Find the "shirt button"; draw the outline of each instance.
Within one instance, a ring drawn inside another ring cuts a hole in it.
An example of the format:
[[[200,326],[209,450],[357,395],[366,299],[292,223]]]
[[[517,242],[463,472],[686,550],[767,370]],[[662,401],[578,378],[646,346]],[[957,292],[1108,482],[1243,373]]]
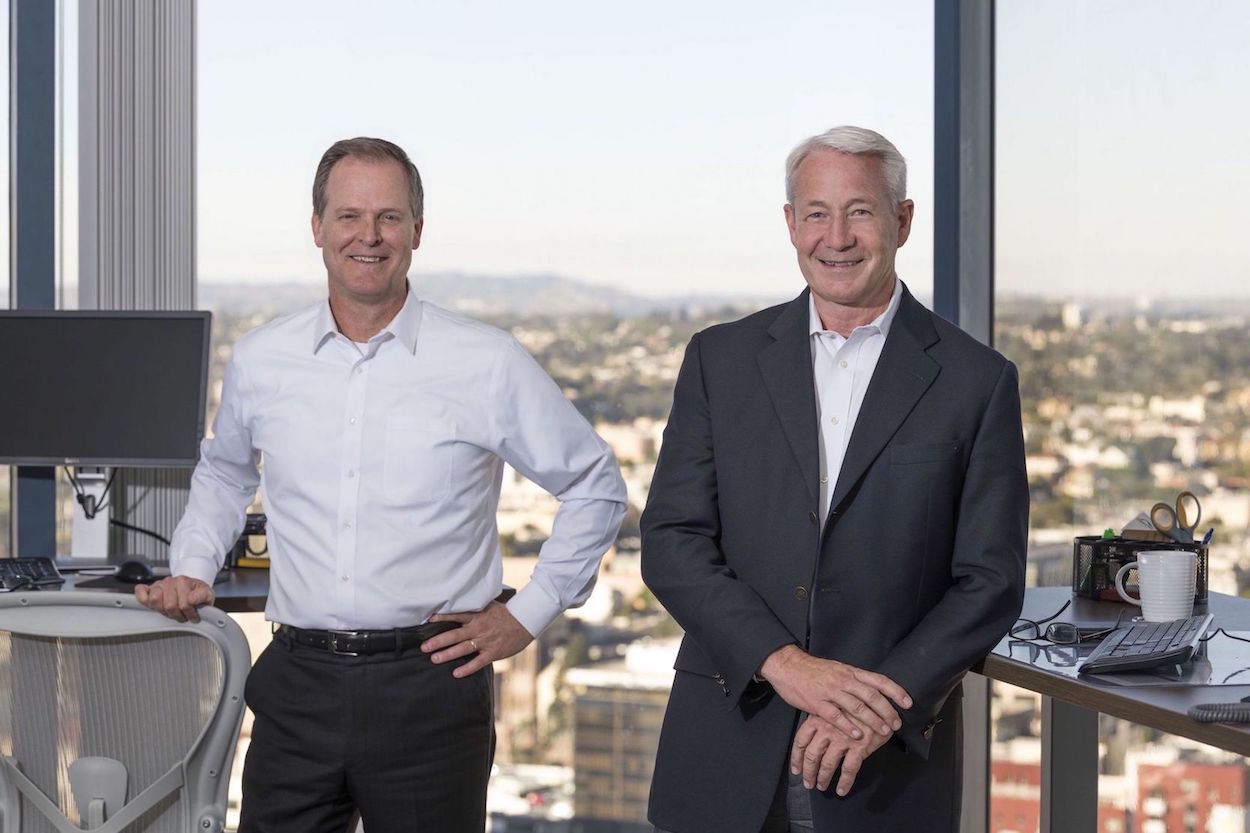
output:
[[[823,485],[827,484],[829,479],[828,476],[821,476],[820,479],[820,483]]]
[[[344,575],[340,577],[343,582],[347,582],[350,581],[350,576],[346,575]]]
[[[349,520],[344,522],[343,527],[349,529],[352,527],[352,522]]]
[[[830,418],[832,424],[837,425],[839,422],[838,418],[835,416]]]
[[[353,424],[353,425],[357,422],[357,418],[352,416],[349,420],[349,424]]]
[[[809,599],[809,590],[804,586],[801,585],[795,588],[794,593],[795,598],[801,601]]]
[[[844,369],[848,367],[848,362],[844,360],[840,361],[840,366]]]
[[[350,479],[354,478],[355,474],[354,470],[349,470],[346,476]]]

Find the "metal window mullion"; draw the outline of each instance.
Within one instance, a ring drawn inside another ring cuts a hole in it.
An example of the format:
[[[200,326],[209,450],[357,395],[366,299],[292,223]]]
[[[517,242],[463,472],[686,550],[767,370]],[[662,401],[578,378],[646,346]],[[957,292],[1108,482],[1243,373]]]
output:
[[[993,183],[994,3],[990,0],[934,0],[934,310],[988,345],[993,342]],[[981,675],[968,674],[964,682],[963,791],[961,833],[986,833],[989,828],[990,758],[990,681]]]

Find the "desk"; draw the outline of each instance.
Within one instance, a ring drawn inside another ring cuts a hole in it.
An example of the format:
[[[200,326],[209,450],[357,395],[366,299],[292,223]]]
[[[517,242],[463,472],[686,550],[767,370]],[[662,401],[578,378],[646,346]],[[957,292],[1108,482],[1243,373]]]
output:
[[[269,585],[269,571],[264,569],[249,569],[236,568],[229,570],[229,578],[212,586],[216,599],[213,606],[228,613],[263,612],[268,595]],[[67,582],[61,587],[62,591],[73,591],[80,573],[67,572],[63,574]],[[90,589],[105,592],[121,592],[94,588]],[[82,575],[83,580],[97,577]]]
[[[1250,757],[1250,727],[1192,722],[1185,714],[1191,705],[1206,702],[1233,702],[1250,695],[1250,685],[1222,686],[1172,686],[1122,687],[1092,679],[1075,679],[1025,660],[1018,649],[1012,657],[1009,638],[1004,638],[989,656],[973,670],[988,677],[1042,694],[1042,833],[1096,829],[1097,808],[1098,714],[1103,713]],[[1036,619],[1052,615],[1069,598],[1073,604],[1058,618],[1072,622],[1104,622],[1114,620],[1125,605],[1074,598],[1069,587],[1028,589],[1022,617]],[[1220,626],[1230,630],[1250,630],[1250,600],[1212,593],[1205,610],[1215,615],[1211,630]]]

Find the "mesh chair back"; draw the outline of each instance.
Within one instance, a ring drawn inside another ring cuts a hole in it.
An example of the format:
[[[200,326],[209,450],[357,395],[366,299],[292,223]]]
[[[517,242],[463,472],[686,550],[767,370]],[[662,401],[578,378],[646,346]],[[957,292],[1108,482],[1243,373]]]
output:
[[[227,780],[243,712],[243,685],[251,662],[246,640],[236,623],[216,608],[201,609],[201,624],[178,624],[141,607],[131,596],[75,591],[0,595],[0,833],[65,833],[92,828],[104,833],[213,833],[224,828]],[[87,758],[111,759],[125,767],[124,802],[99,802],[95,808],[78,805],[101,792],[76,795],[73,783],[89,766],[81,765],[73,778],[75,763]]]

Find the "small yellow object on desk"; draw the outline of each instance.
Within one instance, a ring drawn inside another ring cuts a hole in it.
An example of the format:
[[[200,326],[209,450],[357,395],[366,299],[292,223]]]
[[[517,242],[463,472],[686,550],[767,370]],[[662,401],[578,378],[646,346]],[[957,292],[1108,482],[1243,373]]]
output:
[[[270,559],[267,557],[258,557],[246,556],[238,558],[235,566],[239,568],[251,568],[268,569],[270,566]]]

